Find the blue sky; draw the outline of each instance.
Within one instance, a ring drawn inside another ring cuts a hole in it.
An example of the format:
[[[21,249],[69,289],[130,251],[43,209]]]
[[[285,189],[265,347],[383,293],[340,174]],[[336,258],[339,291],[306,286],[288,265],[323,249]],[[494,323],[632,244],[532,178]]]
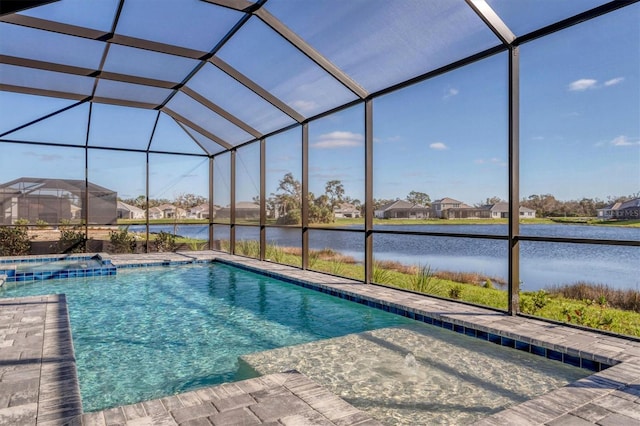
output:
[[[521,196],[550,193],[562,200],[628,195],[640,190],[640,5],[635,5],[521,46],[520,162]],[[473,205],[493,196],[507,198],[507,55],[502,53],[454,71],[374,99],[374,198],[403,198],[411,190],[426,192],[433,199],[451,197]],[[428,40],[441,40],[448,28],[419,24],[430,11],[424,8],[402,24],[388,18],[413,7],[410,0],[394,10],[387,2],[377,2],[367,19],[357,20],[360,3],[313,2],[304,8],[291,8],[286,0],[269,0],[268,9],[369,91],[374,91],[455,58],[437,41],[427,54],[418,50]],[[293,54],[292,47],[265,30],[265,25],[254,17],[220,53],[220,57],[282,99],[306,117],[355,98],[353,94],[322,73],[306,58]],[[329,179],[341,180],[349,197],[364,199],[364,112],[362,104],[309,123],[310,151],[309,190],[319,195]],[[26,176],[84,178],[83,150],[2,143],[0,154],[0,182]],[[89,145],[145,148],[158,112],[95,104]],[[207,196],[207,160],[189,156],[168,161],[165,155],[151,156],[151,197],[171,198],[187,191]],[[144,155],[92,150],[89,159],[89,180],[117,190],[124,199],[145,193]],[[5,138],[84,145],[88,106],[82,105]],[[0,133],[74,103],[70,101],[1,92],[0,97]],[[289,170],[300,179],[299,128],[267,140],[267,194],[274,192],[279,179]],[[207,81],[224,81],[207,64],[207,78],[195,78],[191,87],[239,114],[248,114],[245,120],[270,132],[268,117],[284,121],[281,115],[241,107],[247,96],[235,102],[226,87],[217,92]],[[465,52],[496,45],[493,35],[474,21],[464,6],[442,1],[432,4],[451,15],[473,42],[451,38],[461,57]],[[557,20],[579,11],[575,2],[555,2],[551,15],[532,13],[528,21],[509,1],[489,1],[518,35],[530,30],[531,21],[543,26],[550,15]],[[143,30],[131,24],[143,2],[131,2],[131,14],[121,24],[123,33],[203,49],[203,39],[181,36],[167,39],[177,25]],[[197,153],[201,150],[169,117],[162,115],[151,147]],[[238,184],[237,201],[249,200],[257,193],[257,149],[241,149],[237,172],[249,172]],[[198,15],[193,28],[202,33],[210,8],[198,1],[197,9],[177,12],[184,19]],[[117,56],[130,57],[125,51],[107,61],[113,71],[143,72],[116,61]],[[239,16],[233,11],[210,15],[228,24]],[[8,65],[0,68],[0,79],[16,78]],[[336,42],[349,37],[358,40],[352,48]],[[9,44],[0,42],[0,53],[15,54]],[[104,15],[115,3],[104,1],[98,11]],[[247,137],[245,132],[220,130],[231,137]],[[177,110],[190,104],[177,98],[172,106]],[[103,27],[107,21],[93,17],[93,27]],[[161,14],[148,18],[169,21],[172,17]],[[171,76],[167,69],[150,77]],[[222,194],[228,181],[215,184]],[[58,53],[50,52],[47,60],[55,61]],[[199,123],[218,123],[204,118],[198,117]],[[591,0],[584,8],[603,3]],[[337,15],[337,25],[326,18]],[[229,172],[223,166],[216,176]],[[381,30],[373,34],[369,29],[373,26]],[[66,20],[77,25],[75,16]],[[524,1],[523,10],[532,6]]]

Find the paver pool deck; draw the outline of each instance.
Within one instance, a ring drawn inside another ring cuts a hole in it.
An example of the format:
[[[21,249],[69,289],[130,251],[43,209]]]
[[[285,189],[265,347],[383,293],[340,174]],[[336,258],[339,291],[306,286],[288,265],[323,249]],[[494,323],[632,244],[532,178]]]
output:
[[[83,414],[65,295],[50,295],[24,298],[0,299],[0,425],[227,425],[231,424],[310,425],[374,425],[378,422],[298,372],[284,372],[92,413]],[[612,366],[578,381],[492,415],[474,423],[482,426],[505,425],[640,425],[640,342],[528,318],[511,316],[495,311],[415,294],[276,264],[210,251],[132,255],[105,255],[118,267],[143,264],[156,265],[218,259],[231,262],[249,269],[267,270],[273,275],[299,280],[391,306],[403,307],[431,318],[525,342],[554,351]]]

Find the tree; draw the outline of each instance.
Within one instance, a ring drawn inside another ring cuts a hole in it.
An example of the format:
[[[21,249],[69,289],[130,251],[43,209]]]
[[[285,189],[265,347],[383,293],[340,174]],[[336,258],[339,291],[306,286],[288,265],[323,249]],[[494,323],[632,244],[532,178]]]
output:
[[[497,196],[495,196],[493,197],[488,198],[483,202],[481,202],[475,205],[476,207],[480,207],[489,205],[493,205],[502,202],[506,202],[506,201]]]
[[[180,194],[176,196],[174,204],[179,207],[186,210],[199,205],[207,203],[207,198],[202,196],[197,195],[190,193]]]
[[[413,204],[417,204],[428,207],[430,206],[431,202],[429,195],[425,193],[412,190],[413,191],[410,191],[406,198],[407,201]]]
[[[341,182],[342,181],[336,180],[331,180],[326,183],[325,188],[325,193],[328,198],[330,204],[332,209],[336,207],[343,201],[344,192],[344,187]]]

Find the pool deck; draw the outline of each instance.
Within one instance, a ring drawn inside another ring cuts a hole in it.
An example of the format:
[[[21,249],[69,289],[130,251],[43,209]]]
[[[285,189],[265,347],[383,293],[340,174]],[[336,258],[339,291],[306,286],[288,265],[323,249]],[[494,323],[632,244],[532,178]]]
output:
[[[380,424],[298,372],[285,372],[93,413],[82,413],[82,409],[66,303],[63,294],[14,299],[0,299],[0,425],[148,425],[217,425],[240,424],[305,425],[373,425]],[[497,335],[566,355],[612,366],[566,386],[494,414],[474,424],[483,426],[504,425],[599,425],[604,426],[640,424],[640,342],[523,317],[515,317],[490,310],[373,285],[366,285],[347,279],[211,251],[133,255],[106,255],[115,266],[187,263],[217,259],[234,263],[249,269],[266,270],[272,275],[298,280],[365,300],[375,301],[387,307],[399,307],[432,319]]]

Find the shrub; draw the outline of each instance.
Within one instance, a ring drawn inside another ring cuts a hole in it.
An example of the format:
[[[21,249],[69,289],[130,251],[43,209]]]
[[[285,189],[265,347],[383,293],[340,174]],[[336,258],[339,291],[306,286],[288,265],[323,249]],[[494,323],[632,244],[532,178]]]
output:
[[[493,289],[494,287],[492,282],[491,279],[487,278],[484,283],[483,286],[485,288],[489,289]]]
[[[458,284],[456,285],[455,285],[449,289],[449,297],[452,299],[460,299],[462,294],[463,289],[462,285]]]
[[[415,270],[415,271],[410,277],[410,284],[412,290],[427,294],[434,294],[438,292],[439,288],[439,283],[435,276],[435,271],[431,269],[430,265],[419,265]]]
[[[30,250],[30,242],[26,227],[22,226],[18,226],[14,227],[0,227],[0,255],[5,256],[14,256],[28,254]]]
[[[48,222],[45,221],[41,219],[37,219],[39,220],[36,220],[36,225],[38,229],[44,229],[48,227]]]
[[[202,250],[207,246],[207,242],[203,242],[202,240],[194,239],[189,239],[185,242],[191,251],[198,251]]]
[[[113,248],[113,253],[134,253],[136,248],[136,243],[135,236],[128,232],[128,227],[126,227],[118,230],[110,231],[110,242]]]
[[[548,290],[550,294],[559,295],[569,299],[582,300],[592,300],[601,305],[605,305],[609,307],[638,312],[640,313],[640,292],[632,289],[617,289],[601,284],[593,284],[582,282],[572,284],[550,287]]]
[[[373,266],[372,275],[373,282],[382,284],[387,283],[391,280],[391,270],[386,268],[378,261],[374,261]]]
[[[279,263],[283,263],[285,257],[285,253],[282,248],[275,244],[269,244],[266,248],[266,252],[265,254],[267,259],[274,262]]]
[[[242,240],[236,241],[235,248],[235,254],[242,255],[249,257],[255,258],[259,258],[260,254],[260,245],[259,241],[255,240]]]
[[[176,238],[173,234],[162,231],[160,231],[156,236],[154,243],[155,250],[158,252],[172,252],[176,250]]]
[[[551,300],[548,293],[544,290],[538,290],[537,292],[529,293],[521,293],[520,298],[519,304],[520,312],[527,314],[535,315],[538,311],[544,308]]]
[[[85,233],[76,226],[69,226],[67,221],[59,227],[60,231],[60,237],[57,245],[58,249],[61,253],[81,253],[85,252],[87,239]]]

